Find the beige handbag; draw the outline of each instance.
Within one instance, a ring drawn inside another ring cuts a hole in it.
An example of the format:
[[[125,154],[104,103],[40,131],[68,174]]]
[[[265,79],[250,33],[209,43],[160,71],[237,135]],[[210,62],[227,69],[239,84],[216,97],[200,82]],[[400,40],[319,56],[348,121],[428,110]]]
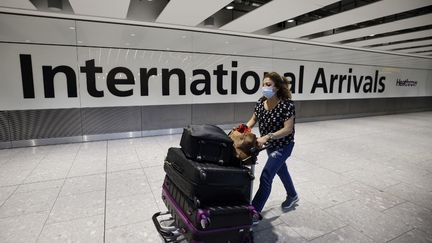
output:
[[[258,150],[257,138],[255,134],[250,131],[252,130],[244,124],[240,124],[237,128],[233,128],[231,132],[227,135],[232,139],[234,143],[233,145],[235,150],[234,153],[235,157],[241,161],[243,165],[250,165],[256,163],[256,154],[253,153]]]

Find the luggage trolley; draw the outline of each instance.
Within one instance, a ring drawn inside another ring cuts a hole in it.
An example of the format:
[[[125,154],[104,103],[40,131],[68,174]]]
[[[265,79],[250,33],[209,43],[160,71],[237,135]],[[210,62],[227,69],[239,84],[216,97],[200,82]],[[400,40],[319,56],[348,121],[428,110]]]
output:
[[[153,222],[159,234],[165,242],[175,242],[212,243],[229,242],[233,243],[237,242],[242,243],[253,243],[253,234],[251,222],[245,225],[213,229],[207,226],[213,222],[204,214],[197,213],[201,219],[198,224],[198,227],[194,226],[186,214],[192,212],[184,212],[176,202],[165,185],[167,179],[165,179],[162,192],[162,198],[167,206],[168,210],[167,212],[157,212],[152,217]],[[249,206],[251,202],[253,195],[253,184],[254,180],[255,166],[259,152],[267,148],[265,147],[250,152],[253,154],[242,162],[248,162],[246,166],[250,168],[250,173],[252,176],[250,188]],[[260,216],[258,212],[251,206],[248,207],[253,219],[259,218]]]

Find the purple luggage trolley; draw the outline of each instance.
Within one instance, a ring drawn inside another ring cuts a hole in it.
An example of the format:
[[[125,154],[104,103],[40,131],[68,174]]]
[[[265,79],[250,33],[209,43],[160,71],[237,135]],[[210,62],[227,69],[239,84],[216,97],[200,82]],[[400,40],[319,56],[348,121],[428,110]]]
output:
[[[191,208],[195,208],[196,212],[191,213],[191,210],[185,210],[185,205],[189,204],[180,198],[184,195],[181,190],[174,185],[176,183],[170,183],[170,179],[166,176],[162,189],[162,198],[169,211],[163,213],[159,212],[155,213],[152,218],[154,224],[158,232],[165,242],[184,242],[185,240],[190,243],[253,243],[252,221],[261,215],[250,205],[244,205],[250,216],[243,224],[236,222],[239,220],[232,220],[236,215],[240,217],[239,210],[232,215],[227,214],[225,224],[220,224],[221,220],[224,216],[218,218],[220,220],[211,221],[215,216],[214,212],[219,211],[215,214],[221,212],[214,208],[198,208],[192,201],[190,202]],[[250,195],[252,198],[253,184],[252,179],[250,187]],[[219,207],[220,211],[228,212],[226,209],[227,206]],[[255,165],[250,165],[252,175],[254,175]],[[265,149],[265,147],[256,152],[254,157],[255,161],[259,152]]]
[[[165,242],[176,242],[180,241],[182,235],[187,241],[196,243],[200,242],[211,243],[233,242],[245,243],[249,243],[253,242],[253,237],[251,228],[252,224],[252,219],[257,212],[252,206],[236,207],[225,207],[197,209],[193,215],[190,210],[185,210],[181,199],[177,196],[171,195],[173,190],[164,185],[162,192],[162,197],[169,211],[167,212],[172,218],[175,228],[170,230],[160,225],[158,217],[164,214],[158,213],[153,216],[153,220],[159,232],[162,236]]]

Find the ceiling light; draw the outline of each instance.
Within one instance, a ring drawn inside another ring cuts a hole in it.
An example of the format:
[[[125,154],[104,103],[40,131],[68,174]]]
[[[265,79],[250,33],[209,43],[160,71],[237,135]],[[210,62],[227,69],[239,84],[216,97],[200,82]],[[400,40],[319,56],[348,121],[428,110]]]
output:
[[[252,3],[251,6],[255,7],[259,7],[262,5],[258,3]]]
[[[48,8],[55,11],[59,11],[63,10],[63,5],[62,0],[49,0],[47,1],[48,5]]]
[[[294,19],[291,19],[286,21],[289,23],[295,22],[294,21]]]
[[[234,8],[234,6],[230,5],[225,8],[229,10],[235,9]]]
[[[370,34],[372,35],[368,35],[371,37],[375,36],[375,34]]]

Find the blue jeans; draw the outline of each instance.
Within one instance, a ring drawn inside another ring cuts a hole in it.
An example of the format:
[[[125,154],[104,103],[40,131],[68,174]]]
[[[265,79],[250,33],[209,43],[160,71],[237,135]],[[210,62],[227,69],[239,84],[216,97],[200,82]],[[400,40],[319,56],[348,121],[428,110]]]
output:
[[[288,196],[293,197],[297,195],[290,175],[287,168],[286,161],[291,154],[294,146],[294,142],[292,142],[279,149],[267,149],[268,159],[262,172],[260,179],[260,183],[259,188],[253,199],[252,204],[257,211],[261,212],[270,194],[273,180],[273,179],[277,173],[284,186]]]

